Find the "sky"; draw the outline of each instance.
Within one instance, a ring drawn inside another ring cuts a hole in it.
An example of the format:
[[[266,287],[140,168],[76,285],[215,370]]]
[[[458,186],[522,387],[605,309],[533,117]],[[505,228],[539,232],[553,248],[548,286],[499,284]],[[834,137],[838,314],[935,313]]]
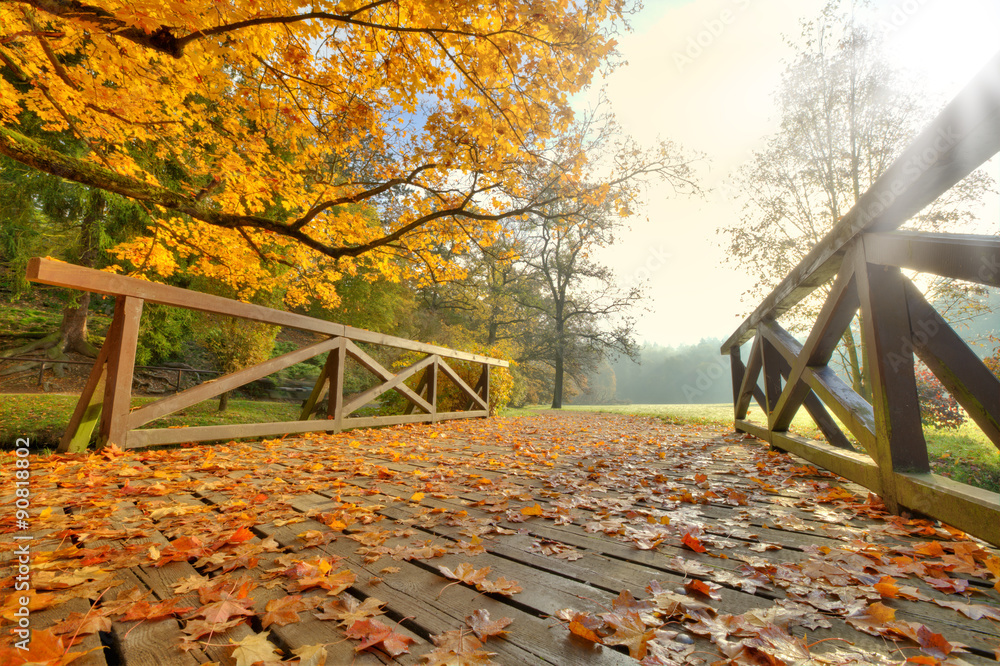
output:
[[[676,196],[668,184],[649,189],[645,207],[632,219],[614,246],[601,251],[599,258],[615,269],[624,284],[647,280],[645,311],[638,313],[638,340],[663,345],[693,344],[704,338],[727,338],[758,303],[740,298],[753,281],[752,273],[727,265],[717,229],[740,220],[740,203],[735,199],[731,176],[777,129],[777,112],[773,101],[785,64],[794,53],[785,40],[800,35],[800,20],[819,16],[823,0],[646,0],[646,7],[632,21],[632,31],[619,38],[619,50],[627,62],[594,87],[603,86],[617,120],[639,141],[650,144],[664,137],[706,156],[698,165],[701,186],[709,191],[701,197]],[[938,108],[952,98],[1000,48],[1000,0],[875,0],[876,28],[884,34],[889,58],[917,76]],[[980,233],[1000,232],[1000,204],[992,197],[981,212]],[[995,157],[986,168],[1000,182],[1000,162]]]

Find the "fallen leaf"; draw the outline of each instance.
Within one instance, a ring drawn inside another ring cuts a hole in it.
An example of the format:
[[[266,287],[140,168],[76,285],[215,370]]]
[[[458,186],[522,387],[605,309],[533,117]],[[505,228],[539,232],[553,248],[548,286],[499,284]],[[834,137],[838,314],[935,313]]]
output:
[[[480,640],[485,640],[492,636],[496,636],[501,634],[506,633],[505,628],[513,622],[513,619],[505,617],[495,620],[490,620],[490,616],[488,611],[483,609],[477,609],[472,615],[465,618],[466,622]]]
[[[570,632],[578,636],[582,637],[595,643],[603,643],[599,635],[578,621],[571,621],[567,627]]]
[[[261,662],[266,666],[270,664],[277,664],[281,663],[281,657],[273,644],[268,641],[267,634],[253,634],[239,641],[229,640],[236,646],[231,655],[236,661],[236,666],[252,666]]]
[[[301,659],[296,666],[325,666],[328,655],[327,650],[323,644],[298,647],[291,652]]]
[[[521,514],[527,516],[542,516],[544,512],[541,506],[537,503],[533,505],[528,507],[523,507],[521,510]]]
[[[63,666],[83,656],[87,652],[69,652],[70,644],[70,637],[64,639],[48,629],[44,630],[31,630],[31,639],[25,651],[11,645],[0,646],[0,664],[21,665],[30,666],[34,665]]]
[[[331,600],[321,607],[322,612],[315,614],[317,618],[323,620],[335,620],[345,627],[350,627],[354,622],[384,614],[380,607],[385,603],[376,598],[370,596],[361,602],[349,595],[343,595],[336,600]]]
[[[715,600],[720,600],[721,596],[718,592],[722,587],[717,584],[709,582],[705,582],[697,579],[693,579],[684,584],[684,588],[688,594],[697,594],[705,596]]]
[[[604,616],[608,624],[615,629],[615,634],[609,637],[605,637],[603,643],[609,645],[625,645],[633,658],[641,660],[645,658],[647,650],[647,643],[655,637],[655,631],[647,629],[645,624],[637,612],[631,611],[621,615],[612,613]]]
[[[692,536],[690,533],[686,533],[682,539],[682,544],[694,552],[703,553],[707,551],[707,550],[696,537]]]
[[[265,629],[273,624],[279,626],[300,622],[299,612],[308,609],[308,604],[304,603],[300,595],[292,595],[270,600],[265,607],[265,612],[261,618],[262,626]]]
[[[508,580],[502,576],[495,581],[485,580],[477,585],[477,589],[484,592],[504,595],[509,596],[522,592],[523,588],[516,581]]]
[[[423,656],[426,666],[489,666],[495,664],[490,658],[495,653],[486,652],[481,642],[475,637],[460,630],[452,630],[439,635],[432,635],[431,639],[437,648]]]
[[[348,637],[361,640],[361,644],[355,647],[355,651],[359,652],[372,647],[381,646],[390,656],[395,657],[407,652],[409,644],[414,642],[414,639],[393,631],[393,629],[375,618],[355,621],[347,630]]]

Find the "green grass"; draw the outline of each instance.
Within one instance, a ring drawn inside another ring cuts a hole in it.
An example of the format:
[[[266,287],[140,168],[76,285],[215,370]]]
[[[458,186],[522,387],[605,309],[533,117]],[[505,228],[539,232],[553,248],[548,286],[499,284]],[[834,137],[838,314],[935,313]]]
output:
[[[35,336],[42,336],[58,330],[61,322],[61,313],[55,310],[43,310],[27,306],[8,304],[0,310],[0,337],[8,337],[23,334]]]
[[[29,342],[31,337],[41,337],[59,331],[62,320],[62,309],[56,307],[44,309],[28,305],[13,303],[7,303],[0,310],[0,338],[23,339]],[[111,320],[109,316],[91,312],[87,326],[93,331],[102,331],[107,328]]]
[[[532,407],[505,407],[500,412],[500,416],[514,418],[514,417],[537,416],[542,407]]]
[[[33,447],[55,449],[77,401],[77,395],[29,394],[0,394],[0,449],[10,449],[18,437],[31,437]],[[299,403],[254,401],[230,398],[228,411],[221,413],[217,411],[218,400],[213,398],[153,422],[149,427],[200,426],[294,420],[298,418],[300,407]],[[132,406],[141,406],[158,398],[133,398]]]
[[[933,473],[994,492],[1000,492],[1000,451],[973,422],[968,421],[958,429],[943,429],[927,427],[924,432]],[[567,410],[607,412],[654,416],[679,424],[732,426],[733,408],[731,404],[702,404],[581,406],[565,406]],[[822,438],[820,432],[806,412],[801,409],[792,423],[790,430],[794,433],[811,438]],[[762,424],[766,423],[763,412],[755,406],[748,412],[748,420]]]

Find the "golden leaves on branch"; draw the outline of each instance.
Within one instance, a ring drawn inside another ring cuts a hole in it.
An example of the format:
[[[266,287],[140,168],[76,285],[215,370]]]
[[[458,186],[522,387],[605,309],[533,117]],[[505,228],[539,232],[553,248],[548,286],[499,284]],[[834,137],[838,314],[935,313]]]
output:
[[[32,1],[0,4],[0,92],[0,125],[15,128],[23,111],[36,115],[47,130],[69,132],[86,150],[82,158],[68,148],[65,163],[35,156],[35,167],[144,202],[156,219],[146,237],[118,248],[121,265],[168,278],[178,267],[207,277],[221,265],[231,270],[224,277],[244,296],[282,284],[294,286],[289,302],[298,305],[307,294],[337,302],[331,283],[362,268],[393,279],[399,276],[398,252],[421,252],[446,239],[461,242],[465,231],[437,212],[453,207],[478,214],[496,213],[488,199],[494,186],[509,183],[514,165],[570,121],[569,95],[584,87],[614,49],[608,21],[623,19],[621,3],[609,0],[567,3],[556,0],[511,5],[488,14],[475,2],[373,3],[349,10],[336,3],[305,13],[298,2],[283,0],[260,5],[209,0],[139,0],[125,4],[99,1],[71,10],[69,3]],[[491,221],[466,218],[466,229],[488,241]],[[454,189],[475,174],[481,196]],[[16,159],[12,143],[0,141],[0,151]],[[406,226],[414,223],[427,233],[412,233]]]

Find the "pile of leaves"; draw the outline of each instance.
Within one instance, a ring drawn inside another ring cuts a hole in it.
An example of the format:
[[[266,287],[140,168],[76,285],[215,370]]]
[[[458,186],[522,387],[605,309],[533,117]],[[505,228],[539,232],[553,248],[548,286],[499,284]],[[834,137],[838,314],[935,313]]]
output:
[[[17,651],[9,628],[17,620],[15,512],[0,515],[3,596],[0,664],[67,664],[100,645],[97,635],[110,632],[126,648],[137,625],[166,627],[176,650],[206,663],[315,665],[345,663],[361,652],[434,665],[507,663],[535,640],[528,625],[554,634],[555,649],[587,651],[601,665],[621,651],[649,666],[676,664],[952,664],[1000,659],[1000,558],[996,551],[939,522],[888,514],[878,498],[837,481],[834,476],[738,434],[673,426],[645,418],[577,413],[534,418],[463,421],[251,443],[126,452],[111,448],[89,454],[32,457],[31,575],[32,652]],[[449,608],[446,619],[408,615],[399,595],[419,596],[426,607]],[[521,574],[548,583],[587,593],[532,590]]]

